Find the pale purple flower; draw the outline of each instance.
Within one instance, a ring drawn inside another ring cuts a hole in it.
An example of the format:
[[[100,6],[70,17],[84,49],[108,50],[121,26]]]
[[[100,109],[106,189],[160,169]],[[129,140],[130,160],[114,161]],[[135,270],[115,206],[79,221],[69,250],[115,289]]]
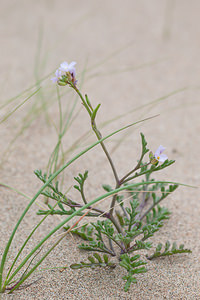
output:
[[[55,73],[55,77],[51,78],[51,79],[53,83],[57,83],[58,81],[61,77],[61,72],[58,68]]]
[[[162,146],[161,144],[155,152],[154,156],[156,160],[162,163],[168,159],[167,155],[161,153],[166,149]]]
[[[59,70],[65,72],[69,72],[74,78],[75,76],[75,68],[76,62],[72,61],[72,62],[68,64],[66,61],[62,63],[61,62]]]

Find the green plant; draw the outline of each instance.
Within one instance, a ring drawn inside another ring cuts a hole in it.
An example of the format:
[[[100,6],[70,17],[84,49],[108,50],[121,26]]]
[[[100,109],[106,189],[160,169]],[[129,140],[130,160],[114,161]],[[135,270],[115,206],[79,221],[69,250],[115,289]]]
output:
[[[84,217],[96,217],[98,220],[70,230],[72,233],[81,237],[86,242],[79,245],[79,249],[104,253],[103,255],[118,256],[119,260],[119,265],[123,267],[128,271],[128,275],[122,278],[126,280],[125,291],[129,289],[131,282],[136,282],[136,277],[133,277],[134,274],[146,272],[147,270],[144,266],[136,268],[147,263],[139,259],[140,255],[138,254],[131,256],[133,252],[138,251],[143,249],[148,250],[152,247],[152,243],[147,240],[153,236],[164,224],[165,220],[169,219],[170,213],[167,208],[160,206],[160,202],[177,189],[178,184],[169,184],[163,181],[159,182],[152,178],[152,174],[165,168],[173,164],[174,160],[168,160],[167,156],[163,154],[164,147],[160,146],[153,155],[152,151],[146,160],[146,155],[149,151],[146,140],[141,132],[141,154],[136,166],[120,179],[112,159],[103,141],[100,144],[109,162],[116,184],[114,188],[104,183],[102,187],[106,192],[110,192],[121,187],[125,187],[125,191],[129,193],[131,197],[127,200],[124,194],[115,193],[112,197],[109,210],[98,209],[91,206],[89,211]],[[61,66],[60,70],[57,70],[56,77],[52,80],[62,86],[70,86],[79,96],[84,107],[89,115],[91,122],[91,126],[98,140],[101,140],[102,135],[97,126],[96,117],[101,104],[98,104],[94,109],[87,95],[83,96],[77,87],[76,83],[74,62],[68,65],[65,61]],[[51,214],[70,214],[75,211],[75,207],[80,207],[81,204],[73,201],[61,193],[57,185],[56,187],[50,187],[53,192],[45,195],[56,201],[62,200],[62,204],[59,204],[59,208],[53,211],[51,206],[46,210],[39,210],[38,214],[48,214],[51,209]],[[83,204],[87,204],[87,197],[84,191],[84,185],[88,177],[88,170],[83,173],[74,178],[78,184],[74,185],[74,188],[79,191]],[[163,255],[169,255],[179,253],[190,253],[190,250],[186,249],[181,245],[178,250],[175,248],[170,251],[166,251],[162,254],[157,250],[149,259]],[[73,264],[70,268],[94,267],[94,264],[80,262],[80,264]],[[130,185],[137,177],[142,177],[139,185]],[[44,183],[44,177],[36,173],[36,174]],[[88,260],[92,261],[90,255]],[[65,227],[68,231],[70,227]],[[65,72],[63,76],[61,71]]]
[[[175,160],[168,160],[167,156],[163,154],[165,148],[160,145],[153,155],[147,147],[147,142],[143,133],[141,133],[141,154],[134,167],[120,178],[111,156],[105,144],[105,140],[117,133],[135,124],[149,119],[141,120],[120,129],[108,135],[103,137],[96,123],[96,118],[100,107],[100,103],[94,108],[87,95],[83,96],[77,85],[75,73],[75,62],[68,64],[64,61],[52,81],[61,86],[71,87],[79,97],[90,118],[91,127],[96,137],[97,141],[75,156],[69,161],[58,168],[58,159],[62,136],[67,128],[63,124],[62,112],[59,91],[58,97],[60,117],[59,138],[53,156],[50,160],[48,171],[44,173],[36,169],[35,174],[43,184],[27,206],[12,232],[2,257],[0,268],[0,291],[9,290],[10,293],[19,287],[32,274],[48,255],[69,232],[77,235],[86,242],[79,245],[80,249],[96,252],[88,257],[89,262],[82,262],[71,265],[71,269],[105,267],[114,268],[115,264],[110,258],[117,257],[118,264],[127,271],[127,275],[123,276],[126,292],[130,287],[131,283],[137,283],[136,275],[147,271],[146,267],[147,261],[140,259],[139,250],[150,250],[152,246],[150,239],[164,224],[165,220],[169,219],[170,213],[167,209],[159,204],[182,184],[174,182],[157,180],[151,176],[156,172],[160,171],[173,164]],[[70,165],[80,157],[99,144],[109,163],[115,182],[115,187],[106,184],[102,184],[104,192],[91,201],[88,200],[85,185],[89,175],[88,171],[79,174],[74,179],[76,183],[73,188],[79,192],[81,201],[73,199],[63,192],[58,176]],[[45,215],[31,232],[17,254],[4,279],[3,274],[9,249],[16,232],[26,214],[39,195],[44,195],[47,199],[47,209],[40,209],[37,215]],[[65,218],[41,240],[32,250],[29,254],[24,257],[17,267],[16,264],[27,243],[38,228],[49,215],[61,215]],[[179,253],[191,253],[181,245],[178,249],[175,244],[169,251],[169,244],[166,243],[164,252],[160,253],[162,245],[158,245],[154,254],[147,257],[149,259]],[[56,242],[38,259],[38,254],[48,239],[63,226],[66,230]],[[111,202],[108,210],[97,208],[95,204],[105,200]],[[78,225],[85,217],[92,217],[98,220]],[[65,225],[76,216],[80,218],[72,225]],[[18,279],[14,279],[19,272],[23,273]],[[54,201],[53,206],[49,201]],[[34,260],[35,266],[31,266]]]

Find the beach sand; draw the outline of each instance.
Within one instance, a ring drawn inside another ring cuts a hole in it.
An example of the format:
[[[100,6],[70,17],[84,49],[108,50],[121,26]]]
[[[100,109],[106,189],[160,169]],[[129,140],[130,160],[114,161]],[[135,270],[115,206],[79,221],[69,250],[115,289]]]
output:
[[[196,186],[200,185],[200,164],[199,160],[200,136],[200,21],[199,16],[200,4],[198,0],[185,1],[133,0],[71,1],[67,0],[25,1],[18,0],[8,1],[1,0],[0,36],[1,104],[14,97],[57,68],[62,61],[77,61],[77,75],[83,94],[87,93],[93,104],[102,103],[97,119],[98,124],[120,115],[125,114],[102,129],[103,136],[129,123],[153,116],[159,116],[130,128],[122,144],[117,143],[126,135],[120,134],[115,136],[106,144],[111,152],[118,144],[112,156],[120,175],[129,171],[130,165],[134,165],[140,154],[140,132],[144,132],[149,147],[153,152],[161,144],[167,148],[166,153],[170,159],[175,159],[177,163],[156,174],[156,179],[170,180]],[[131,286],[129,292],[124,293],[122,276],[126,272],[119,267],[114,269],[76,270],[66,269],[62,272],[58,269],[37,272],[28,280],[27,284],[33,284],[10,295],[2,294],[2,299],[146,299],[200,299],[200,269],[199,265],[200,235],[200,208],[199,189],[180,187],[175,193],[167,198],[163,203],[172,213],[171,218],[152,240],[155,244],[169,240],[192,250],[192,254],[183,254],[150,261],[147,267],[149,272],[137,276],[139,282]],[[41,85],[40,93],[30,99],[5,121],[1,123],[1,163],[0,181],[32,197],[42,185],[33,173],[35,169],[45,170],[50,155],[57,141],[56,133],[53,124],[58,124],[59,117],[55,88],[49,78],[31,89],[32,93]],[[71,166],[65,176],[65,189],[74,184],[73,177],[87,169],[90,170],[86,194],[91,199],[102,192],[101,183],[114,184],[112,173],[100,147],[96,148]],[[30,200],[4,187],[0,187],[0,253],[1,255],[16,222]],[[72,263],[88,258],[86,253],[77,249],[80,239],[68,235],[47,258],[39,269],[68,266]],[[30,232],[41,218],[36,215],[39,206],[35,205],[28,213],[20,227],[9,253],[6,268],[10,265],[24,239]],[[77,111],[81,109],[80,113],[63,140],[64,149],[68,149],[74,141],[89,129],[89,120],[81,104],[77,102]],[[25,254],[59,222],[60,218],[54,216],[48,218],[44,225],[40,227],[25,249]],[[4,106],[0,111],[1,119],[27,98],[28,92]],[[71,92],[62,97],[62,105],[68,105],[73,96]],[[13,139],[22,129],[22,124],[29,124],[12,144]],[[89,138],[75,153],[96,139]],[[86,73],[82,84],[82,73],[84,69]],[[73,157],[74,153],[70,153],[68,159]]]

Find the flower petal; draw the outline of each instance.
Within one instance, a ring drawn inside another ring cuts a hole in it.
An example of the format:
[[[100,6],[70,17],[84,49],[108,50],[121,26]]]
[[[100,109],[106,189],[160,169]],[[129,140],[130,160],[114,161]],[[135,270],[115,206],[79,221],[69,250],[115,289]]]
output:
[[[168,159],[167,155],[163,154],[161,154],[158,160],[160,161],[158,162],[162,162],[162,163],[166,161]]]
[[[51,78],[52,82],[54,83],[58,82],[58,81],[61,76],[61,72],[58,68],[55,73],[55,77]]]
[[[51,82],[56,83],[58,79],[57,77],[54,77],[50,79],[53,81]]]
[[[62,63],[61,62],[59,70],[61,71],[68,72],[69,66],[67,62],[66,61]]]
[[[155,157],[161,156],[160,155],[166,148],[161,145],[160,145],[156,151],[155,152]]]
[[[61,77],[61,72],[58,68],[55,73],[55,75],[57,78]]]
[[[66,61],[62,63],[61,62],[59,70],[61,71],[68,72],[75,74],[75,67],[74,67],[76,64],[76,62],[72,61],[69,65]]]
[[[74,68],[74,67],[76,64],[76,62],[72,61],[69,65],[69,69]]]

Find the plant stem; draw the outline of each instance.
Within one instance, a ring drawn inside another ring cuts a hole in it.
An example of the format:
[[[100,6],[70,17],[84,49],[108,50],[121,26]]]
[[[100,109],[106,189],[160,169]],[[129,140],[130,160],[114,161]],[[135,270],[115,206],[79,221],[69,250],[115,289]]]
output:
[[[116,255],[116,254],[113,247],[112,242],[112,240],[108,237],[109,244],[110,248],[113,253],[113,255],[117,256]]]
[[[116,187],[114,188],[118,188],[123,184],[134,178],[134,176],[132,177],[128,177],[137,170],[141,168],[143,166],[141,165],[144,155],[143,150],[140,158],[140,159],[137,164],[136,167],[129,172],[123,177],[120,180],[116,181]],[[113,215],[114,207],[116,202],[117,196],[118,195],[114,195],[112,200],[109,213],[112,215]],[[150,164],[150,162],[146,164],[146,165]]]
[[[78,94],[91,119],[91,125],[94,132],[96,136],[99,141],[102,139],[102,135],[100,131],[98,129],[95,121],[92,117],[93,108],[89,105],[87,103],[79,90],[74,84],[69,82],[70,85]],[[117,173],[116,169],[109,153],[104,143],[101,140],[100,144],[109,162],[115,178],[116,184],[116,188],[120,187],[118,174]],[[119,233],[122,233],[122,231],[120,227],[116,221],[113,217],[112,214],[109,213],[110,219],[113,224],[116,228]],[[85,204],[87,203],[84,200]]]
[[[119,181],[118,186],[117,184],[115,188],[118,188],[123,184],[133,179],[142,175],[144,174],[136,174],[133,176],[131,177],[127,177],[130,175],[138,169],[140,169],[142,166],[138,166],[138,164],[135,168],[128,173],[120,180]],[[118,195],[114,195],[112,200],[109,213],[112,214],[113,214],[114,207],[116,202],[117,196]],[[150,164],[150,162],[144,165],[143,166],[146,166]]]
[[[115,178],[116,184],[120,181],[119,180],[117,172],[113,162],[111,158],[109,153],[108,152],[104,143],[102,141],[100,144],[109,162]],[[80,98],[90,117],[92,116],[92,107],[88,106],[84,98],[78,88],[72,83],[70,83],[71,87],[77,92]],[[95,120],[92,120],[91,118],[91,125],[94,132],[98,140],[101,140],[102,138],[101,132],[98,129]]]
[[[84,189],[83,184],[80,189],[81,196],[84,203],[85,204],[87,204],[87,201],[84,193]]]
[[[113,172],[115,178],[116,184],[117,185],[119,181],[118,175],[116,169],[110,156],[106,148],[104,143],[102,143],[104,142],[100,143],[103,150],[109,162]],[[97,128],[96,123],[95,121],[92,121],[92,128],[96,135],[98,140],[99,140],[103,137],[102,136],[100,132]]]
[[[119,233],[122,233],[122,231],[120,227],[117,222],[113,216],[114,215],[112,215],[108,213],[108,217],[115,227]]]
[[[108,218],[108,214],[104,211],[100,209],[93,207],[89,207],[86,209],[89,209],[100,213],[100,215]],[[64,201],[59,201],[63,204],[70,207],[78,207],[80,208],[84,206],[78,203],[73,202],[73,204],[67,203]],[[56,201],[58,201],[60,200],[55,199],[57,198],[49,197],[52,199]],[[87,203],[88,202],[84,203],[87,204]],[[69,198],[68,200],[70,201]]]
[[[158,201],[152,204],[149,208],[139,219],[141,221],[150,211],[164,199],[166,198],[166,194],[165,196],[161,197]]]
[[[59,200],[61,199],[57,198],[51,194],[52,195],[48,195],[49,199],[50,198],[55,201],[59,202],[67,206],[72,208],[75,207],[80,207],[84,206],[80,204],[73,201],[68,197],[67,197],[63,194],[62,193],[58,193],[56,189],[55,189],[53,185],[49,184],[48,187],[52,189],[54,193],[55,193],[64,200]],[[90,209],[94,211],[99,212],[102,216],[107,217],[108,217],[108,214],[104,211],[100,209],[93,207],[88,207],[88,209]],[[47,197],[47,195],[44,194],[46,193],[42,193],[43,195]],[[87,201],[84,203],[87,204]]]
[[[129,177],[129,176],[137,170],[144,166],[148,166],[150,163],[150,162],[143,165],[141,165],[141,158],[140,160],[135,168],[125,175],[120,181],[122,184],[132,179],[127,178]]]
[[[123,183],[125,183],[136,178],[145,174],[150,171],[148,170],[144,173],[139,174],[141,173],[137,174],[139,173],[137,173],[133,176],[127,178],[127,175],[126,178],[124,178]],[[147,163],[144,165],[142,166],[147,166],[152,163],[149,163],[151,162]],[[141,165],[140,169],[142,167]],[[132,171],[131,173],[133,173]]]

